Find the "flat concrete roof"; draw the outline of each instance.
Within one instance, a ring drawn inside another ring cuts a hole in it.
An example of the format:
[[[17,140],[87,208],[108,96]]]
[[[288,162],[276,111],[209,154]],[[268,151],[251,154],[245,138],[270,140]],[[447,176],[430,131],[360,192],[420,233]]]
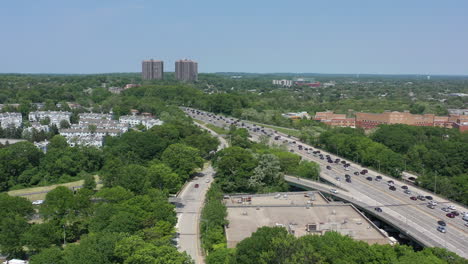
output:
[[[314,191],[308,191],[306,192],[284,192],[280,193],[258,194],[232,195],[229,196],[229,199],[224,199],[226,206],[252,205],[253,206],[258,205],[262,206],[273,205],[297,205],[316,204],[324,205],[330,203],[320,192]],[[251,197],[251,201],[249,202],[245,200],[249,197]]]
[[[312,192],[317,201],[312,201],[312,205],[307,206],[308,197],[304,197],[304,191],[296,194],[288,193],[285,199],[283,193],[280,198],[275,198],[276,194],[255,196],[251,194],[251,205],[247,202],[243,204],[236,202],[239,197],[247,197],[248,195],[235,196],[230,199],[225,199],[227,208],[229,225],[226,229],[227,245],[231,249],[242,240],[248,237],[259,228],[265,226],[284,226],[289,232],[297,237],[310,234],[314,234],[321,235],[328,231],[336,231],[344,235],[348,235],[357,240],[361,240],[371,244],[390,244],[391,242],[386,233],[379,229],[368,219],[363,215],[352,205],[339,202],[329,202],[318,192]],[[294,201],[293,205],[290,201]]]

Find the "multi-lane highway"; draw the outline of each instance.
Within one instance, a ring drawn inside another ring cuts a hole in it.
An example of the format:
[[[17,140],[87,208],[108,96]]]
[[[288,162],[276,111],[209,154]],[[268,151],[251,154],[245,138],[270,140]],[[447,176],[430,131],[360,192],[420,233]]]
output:
[[[379,217],[391,223],[403,233],[427,246],[443,247],[468,259],[468,228],[462,217],[464,212],[468,212],[468,208],[455,205],[446,199],[434,195],[414,186],[408,186],[403,182],[363,167],[357,164],[303,143],[296,138],[289,137],[272,129],[266,128],[244,121],[192,109],[184,108],[185,112],[193,118],[220,127],[228,127],[232,125],[248,129],[253,140],[259,140],[263,137],[268,137],[271,144],[283,144],[291,151],[299,155],[304,159],[316,162],[320,165],[321,169],[320,177],[327,182],[336,186],[338,191],[335,195],[373,213]],[[317,185],[311,181],[294,177],[284,177],[288,182],[305,187],[317,189]],[[438,204],[432,209],[428,207],[428,201],[419,199],[415,200],[409,198],[420,196],[431,196]],[[451,205],[457,207],[449,212],[456,211],[461,215],[450,218],[446,216],[447,212],[440,209]],[[445,222],[445,228],[446,232],[442,233],[437,229],[441,220]],[[369,170],[364,175],[360,173],[365,169]],[[350,164],[346,170],[344,164]],[[349,175],[346,182],[345,174]]]
[[[211,165],[209,165],[195,178],[191,181],[187,183],[177,196],[177,205],[176,209],[178,221],[176,227],[178,233],[177,242],[179,251],[188,253],[197,264],[204,263],[202,251],[201,252],[199,225],[201,210],[203,206],[206,194],[213,180],[214,171]],[[219,137],[221,142],[218,149],[221,149],[227,146],[227,142],[223,138]],[[216,133],[203,126],[198,125],[214,134],[212,135],[218,136]]]

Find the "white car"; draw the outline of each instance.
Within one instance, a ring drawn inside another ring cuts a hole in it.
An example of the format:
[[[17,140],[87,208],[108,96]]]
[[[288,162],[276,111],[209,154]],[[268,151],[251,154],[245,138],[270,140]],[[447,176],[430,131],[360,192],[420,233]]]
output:
[[[437,230],[441,232],[442,233],[446,233],[446,228],[442,226],[438,226]]]
[[[205,182],[208,183],[210,182],[210,179],[206,179]]]
[[[44,200],[36,200],[31,203],[34,205],[39,205],[43,204]]]
[[[448,209],[453,210],[455,210],[455,206],[454,205],[450,205],[449,204]]]
[[[339,192],[335,189],[330,189],[330,193],[331,192],[335,194],[336,194]]]

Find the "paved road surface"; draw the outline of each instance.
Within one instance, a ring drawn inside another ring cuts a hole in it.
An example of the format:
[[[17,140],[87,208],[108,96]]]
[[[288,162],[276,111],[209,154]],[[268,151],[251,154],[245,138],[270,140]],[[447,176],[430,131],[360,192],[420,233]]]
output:
[[[444,247],[466,258],[468,257],[468,229],[460,216],[452,219],[445,216],[446,212],[440,209],[453,203],[441,197],[431,194],[424,190],[413,186],[408,187],[413,193],[409,195],[404,193],[402,187],[405,183],[368,169],[369,173],[357,176],[352,173],[363,169],[359,164],[346,160],[351,166],[349,171],[345,171],[342,164],[328,163],[326,159],[322,160],[305,149],[320,150],[300,142],[298,139],[288,137],[271,129],[256,126],[245,121],[235,122],[233,118],[217,116],[210,113],[186,110],[187,114],[196,119],[221,127],[228,127],[233,124],[248,129],[253,140],[259,140],[261,136],[267,136],[271,143],[282,143],[286,141],[284,145],[290,150],[298,154],[304,159],[314,161],[321,166],[320,178],[344,189],[340,194],[343,198],[361,207],[373,208],[380,207],[384,210],[379,216],[388,220],[398,228],[428,246]],[[427,202],[409,200],[410,196],[417,196],[418,194],[425,195],[431,195],[440,204],[434,209],[427,208]],[[440,233],[437,229],[437,220],[444,220],[447,224],[447,233]],[[389,190],[387,180],[395,181],[396,191]],[[457,210],[461,212],[468,212],[468,208],[457,205]],[[343,159],[327,152],[319,150],[324,155],[330,155],[333,160],[337,158]],[[351,175],[352,183],[345,182],[344,174]],[[374,180],[377,175],[384,177],[381,181]],[[280,140],[273,139],[277,135],[281,136]],[[372,181],[365,180],[368,176],[372,177]],[[299,149],[298,144],[303,145],[303,150]],[[340,182],[335,178],[340,177]],[[332,167],[328,170],[326,166]]]
[[[199,224],[201,211],[204,203],[205,195],[213,181],[213,177],[215,172],[211,165],[201,171],[204,175],[187,183],[181,191],[178,196],[180,202],[177,206],[176,209],[178,221],[176,225],[178,236],[178,248],[181,252],[185,251],[194,259],[196,264],[204,263],[203,255],[201,249]],[[224,139],[219,137],[221,142],[221,143],[218,149],[222,149],[228,145]],[[218,136],[215,132],[199,124],[199,126],[211,132],[213,135]],[[196,184],[198,184],[199,188],[195,188]]]

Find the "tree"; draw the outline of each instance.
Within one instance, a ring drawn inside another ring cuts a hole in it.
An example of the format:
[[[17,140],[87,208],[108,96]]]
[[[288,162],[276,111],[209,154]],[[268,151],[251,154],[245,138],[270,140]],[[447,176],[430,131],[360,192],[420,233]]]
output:
[[[59,125],[60,129],[66,129],[71,127],[69,122],[66,120],[61,120]]]
[[[63,232],[61,228],[52,222],[44,222],[46,223],[36,224],[32,225],[28,231],[23,234],[22,239],[23,243],[27,246],[30,251],[36,252],[49,247],[52,245],[57,245],[57,246],[61,245],[60,241],[62,238]]]
[[[50,152],[52,150],[63,150],[67,148],[68,148],[68,144],[66,138],[62,136],[58,135],[55,135],[55,136],[51,138],[50,142],[48,145],[48,152]]]
[[[46,219],[51,219],[62,220],[69,214],[72,209],[74,202],[73,192],[66,187],[60,186],[47,193],[45,200],[43,204],[40,209],[41,215]]]
[[[37,254],[33,255],[30,260],[30,264],[66,264],[64,260],[63,259],[63,252],[60,248],[56,247],[51,247],[49,248],[43,249],[42,251]]]
[[[94,190],[96,187],[96,183],[95,179],[93,175],[88,173],[84,173],[83,178],[84,179],[83,188],[89,189],[90,190]]]
[[[149,167],[148,171],[148,175],[150,183],[153,188],[166,189],[173,193],[178,191],[182,183],[182,178],[178,175],[172,171],[170,167],[166,165],[161,163],[162,164],[155,164]]]
[[[204,160],[200,156],[199,152],[196,148],[190,147],[180,143],[170,145],[163,153],[162,156],[162,161],[174,170],[185,182],[193,172],[195,168],[202,168]]]
[[[253,190],[260,191],[265,191],[264,186],[270,187],[265,190],[280,190],[284,189],[284,185],[283,176],[281,172],[280,163],[277,157],[271,154],[264,154],[257,157],[258,163],[256,168],[254,169],[253,174],[249,179],[249,185]]]
[[[318,164],[313,162],[305,161],[301,161],[299,165],[296,170],[296,175],[300,177],[312,179],[318,179],[320,171],[320,168]]]
[[[23,233],[27,231],[29,226],[25,218],[18,215],[9,215],[1,219],[0,220],[0,250],[1,254],[5,255],[11,258],[20,257],[18,258],[24,257],[23,245],[20,239]]]
[[[149,182],[147,173],[147,168],[140,165],[133,164],[122,167],[120,171],[117,173],[115,181],[112,186],[120,186],[137,194],[141,194],[145,192],[149,186]]]

